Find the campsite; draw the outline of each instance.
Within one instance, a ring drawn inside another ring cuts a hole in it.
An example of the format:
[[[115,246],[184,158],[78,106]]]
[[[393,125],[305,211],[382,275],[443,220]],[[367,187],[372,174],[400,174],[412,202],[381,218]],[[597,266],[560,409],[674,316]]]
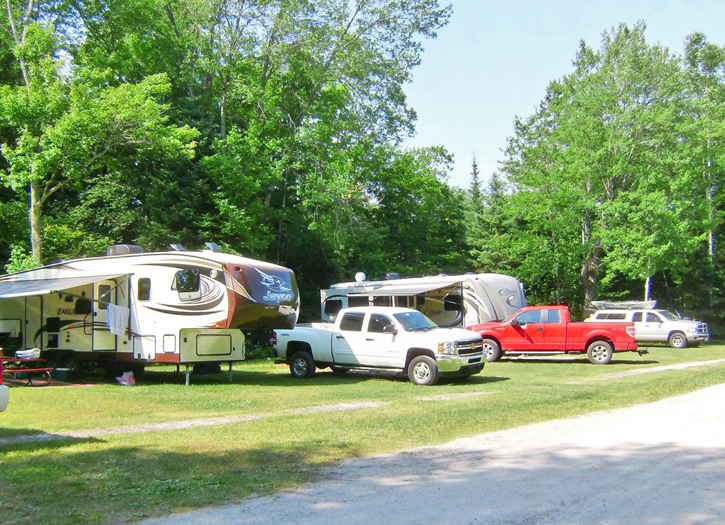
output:
[[[627,518],[640,493],[626,493],[633,470],[616,468],[634,457],[657,496],[677,502],[682,523],[725,523],[725,505],[708,497],[725,492],[722,436],[708,432],[708,406],[688,411],[685,404],[725,397],[725,2],[482,2],[480,0],[7,0],[0,9],[0,525],[174,522],[177,513],[229,510],[232,520],[215,514],[205,522],[245,523],[247,503],[264,519],[267,503],[339,514],[341,524],[374,525],[356,495],[308,496],[376,472],[365,493],[392,496],[369,503],[383,514],[421,481],[445,504],[429,506],[427,491],[397,508],[400,523],[667,523],[662,510]],[[703,441],[681,431],[677,442],[639,430],[637,446],[609,438],[641,412],[681,429],[702,428]],[[496,489],[497,474],[466,469],[475,464],[485,468],[491,436],[521,431],[496,452],[508,495]],[[546,483],[551,468],[574,490],[551,500],[539,484],[517,487],[529,475]],[[460,504],[445,505],[447,491],[460,490],[465,481],[491,479],[494,482]],[[613,499],[597,501],[596,473],[604,455],[617,456],[604,487]],[[554,440],[558,428],[573,430],[584,420],[591,426],[584,454],[576,441]],[[541,498],[559,514],[533,508],[525,516],[509,512],[519,501]],[[696,499],[680,479],[713,480]],[[538,463],[531,451],[542,427],[549,438]],[[605,506],[624,512],[610,521]],[[294,521],[284,510],[274,524]],[[498,502],[501,515],[484,512]]]
[[[126,388],[110,382],[69,387],[13,388],[13,404],[3,415],[0,439],[3,523],[116,523],[163,515],[196,507],[229,502],[248,496],[268,494],[318,479],[333,465],[342,460],[414,447],[551,419],[649,402],[722,383],[725,370],[725,346],[707,345],[698,349],[682,350],[653,346],[648,356],[626,356],[605,367],[591,366],[585,357],[555,357],[530,360],[513,358],[487,364],[483,373],[462,382],[448,382],[422,391],[404,379],[361,373],[340,378],[323,371],[301,384],[290,376],[286,367],[265,360],[236,364],[232,385],[223,376],[209,377],[186,388],[176,380],[173,366],[161,371],[148,370],[142,383]],[[707,366],[656,371],[658,367],[715,360]],[[653,372],[619,377],[623,373],[649,370]],[[78,437],[62,437],[75,431]]]

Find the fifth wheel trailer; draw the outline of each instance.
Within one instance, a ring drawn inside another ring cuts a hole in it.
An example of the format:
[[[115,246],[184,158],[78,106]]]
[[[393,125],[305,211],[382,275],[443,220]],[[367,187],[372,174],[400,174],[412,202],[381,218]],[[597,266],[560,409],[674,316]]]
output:
[[[267,331],[277,328],[294,328],[299,312],[299,295],[294,273],[287,268],[222,252],[210,242],[213,249],[200,251],[178,251],[145,253],[136,245],[117,245],[109,248],[106,256],[65,261],[18,273],[0,276],[0,347],[6,351],[40,348],[44,358],[60,367],[75,368],[89,361],[115,372],[122,368],[141,371],[147,363],[169,363],[188,366],[197,363],[231,363],[245,359],[245,332]]]
[[[448,276],[444,275],[415,278],[393,279],[378,281],[367,281],[363,278],[359,281],[334,284],[328,289],[321,290],[321,312],[323,321],[332,321],[341,308],[357,306],[386,306],[407,307],[419,310],[441,327],[450,328],[464,328],[478,323],[505,319],[526,306],[523,284],[513,277],[501,274],[485,273]]]

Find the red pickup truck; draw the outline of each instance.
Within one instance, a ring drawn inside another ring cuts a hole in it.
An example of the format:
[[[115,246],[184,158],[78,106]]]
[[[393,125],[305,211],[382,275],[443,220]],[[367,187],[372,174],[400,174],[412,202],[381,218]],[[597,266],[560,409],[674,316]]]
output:
[[[590,362],[594,364],[608,364],[611,360],[614,352],[637,351],[642,355],[646,350],[639,351],[634,338],[634,323],[619,323],[571,322],[568,308],[564,306],[532,306],[523,308],[511,317],[503,321],[472,325],[467,328],[477,332],[483,337],[483,346],[487,361],[497,361],[505,353],[527,354],[544,353],[586,353]]]

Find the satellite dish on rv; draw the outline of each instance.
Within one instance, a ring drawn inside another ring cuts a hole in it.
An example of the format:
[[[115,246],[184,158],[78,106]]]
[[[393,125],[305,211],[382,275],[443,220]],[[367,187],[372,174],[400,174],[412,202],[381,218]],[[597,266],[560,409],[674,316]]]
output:
[[[357,282],[361,282],[365,281],[366,277],[366,274],[363,272],[357,272],[355,276],[355,281]]]

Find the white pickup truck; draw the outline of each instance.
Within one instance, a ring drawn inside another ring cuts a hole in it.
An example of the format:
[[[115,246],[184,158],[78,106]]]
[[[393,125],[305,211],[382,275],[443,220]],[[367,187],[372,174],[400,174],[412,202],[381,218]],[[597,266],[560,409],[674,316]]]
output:
[[[344,373],[352,369],[367,369],[386,370],[406,373],[412,383],[419,385],[431,385],[436,383],[440,377],[466,377],[480,372],[485,364],[481,337],[477,333],[462,329],[443,329],[417,310],[393,307],[359,307],[342,309],[337,315],[335,323],[313,323],[309,325],[299,325],[292,330],[274,330],[272,339],[274,351],[278,358],[276,362],[288,364],[293,377],[303,378],[313,375],[316,369],[330,367],[334,373]]]

